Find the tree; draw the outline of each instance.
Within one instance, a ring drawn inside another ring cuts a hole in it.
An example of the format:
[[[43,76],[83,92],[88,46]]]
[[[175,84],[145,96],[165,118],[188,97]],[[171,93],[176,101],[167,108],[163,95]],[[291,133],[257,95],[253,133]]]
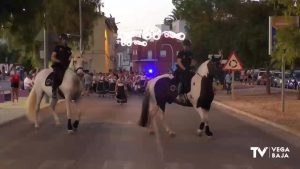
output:
[[[294,68],[297,62],[300,58],[299,52],[300,46],[299,42],[300,40],[300,34],[299,25],[296,26],[292,24],[289,26],[278,30],[276,36],[276,49],[274,53],[272,55],[272,60],[277,63],[280,64],[282,63],[282,57],[284,57],[286,62],[286,65],[292,67],[290,68]],[[287,16],[287,20],[289,21],[288,15],[289,16],[299,16],[300,14],[300,5],[297,1],[281,0],[270,0],[270,2],[275,3],[283,7],[284,11],[284,15]],[[298,92],[297,99],[300,100],[300,88],[298,85]]]
[[[216,52],[220,49],[223,49],[225,56],[228,56],[231,51],[236,51],[246,68],[263,67],[271,60],[267,54],[268,34],[268,17],[273,9],[269,3],[263,2],[258,3],[256,2],[242,2],[239,0],[209,0],[211,1],[203,0],[173,0],[176,10],[180,17],[181,18],[187,21],[188,33],[193,42],[194,52],[202,56],[197,59],[202,60],[206,60],[207,54]]]
[[[61,1],[55,0],[28,0],[24,1],[16,0],[12,0],[8,1],[0,1],[0,25],[6,25],[8,28],[11,35],[14,35],[9,41],[14,45],[10,45],[17,49],[24,48],[26,53],[31,53],[35,45],[35,38],[40,30],[46,25],[48,31],[57,32],[58,34],[63,32],[78,35],[79,33],[79,13],[78,0],[65,0]],[[100,1],[101,0],[83,0],[82,3],[83,38],[83,42],[87,44],[89,35],[94,25],[94,21],[99,13],[96,12],[96,9]]]
[[[180,17],[177,11],[175,10],[174,10],[171,12],[173,13],[164,18],[164,23],[163,21],[164,24],[169,26],[171,31],[172,29],[172,23],[175,21],[180,19]]]

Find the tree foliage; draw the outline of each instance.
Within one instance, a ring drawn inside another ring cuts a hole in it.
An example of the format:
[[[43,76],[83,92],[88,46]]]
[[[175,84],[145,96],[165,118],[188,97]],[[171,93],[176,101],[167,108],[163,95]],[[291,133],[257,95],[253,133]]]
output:
[[[37,35],[44,27],[46,25],[48,31],[55,32],[59,34],[63,32],[72,34],[79,35],[79,9],[78,0],[8,0],[0,0],[0,26],[4,26],[5,30],[1,30],[9,33],[12,37],[10,37],[10,41],[12,48],[20,48],[25,49],[25,53],[32,53],[32,50],[35,43],[35,39]],[[82,16],[83,34],[83,38],[84,42],[88,42],[88,34],[90,34],[93,27],[96,16],[99,15],[96,11],[98,5],[100,0],[82,0]]]
[[[272,58],[274,61],[281,64],[282,56],[284,56],[286,61],[286,64],[293,67],[295,66],[295,61],[299,58],[300,48],[300,33],[299,28],[295,27],[287,27],[289,28],[284,28],[278,31],[276,37],[276,42],[277,40],[276,47],[276,51],[273,53]]]
[[[286,61],[286,64],[291,67],[295,67],[300,66],[300,64],[296,62],[299,61],[300,57],[300,42],[300,31],[298,26],[291,24],[290,25],[290,26],[277,30],[276,37],[276,45],[275,49],[276,49],[272,55],[272,59],[276,64],[279,67],[281,64],[282,60],[282,56],[284,56]],[[269,0],[269,2],[274,4],[274,5],[282,7],[283,15],[287,17],[287,22],[291,22],[289,16],[299,16],[300,14],[300,5],[297,1],[289,0]]]
[[[189,36],[193,43],[195,53],[199,54],[199,60],[206,60],[208,53],[215,53],[222,48],[225,56],[229,55],[231,51],[236,51],[245,66],[249,68],[260,67],[265,67],[270,60],[268,53],[268,18],[273,12],[273,8],[272,4],[265,2],[243,2],[239,0],[172,0],[177,12],[181,18],[187,21],[187,25]]]

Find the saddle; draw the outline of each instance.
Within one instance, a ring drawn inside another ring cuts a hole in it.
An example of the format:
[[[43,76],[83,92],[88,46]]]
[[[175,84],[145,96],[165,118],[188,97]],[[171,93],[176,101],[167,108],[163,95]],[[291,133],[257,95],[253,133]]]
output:
[[[54,73],[52,71],[47,77],[45,81],[45,86],[52,86],[53,81],[53,77]]]
[[[50,87],[52,87],[53,81],[53,77],[54,73],[52,71],[47,77],[45,81],[45,86]],[[64,99],[65,97],[63,93],[60,89],[58,89],[58,93],[60,97]]]

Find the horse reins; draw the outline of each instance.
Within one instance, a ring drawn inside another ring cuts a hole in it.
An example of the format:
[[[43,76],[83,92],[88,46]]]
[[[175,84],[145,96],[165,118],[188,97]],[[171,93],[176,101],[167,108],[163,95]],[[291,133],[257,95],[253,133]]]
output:
[[[82,70],[83,72],[83,67],[79,67],[75,69],[75,74],[78,70]]]

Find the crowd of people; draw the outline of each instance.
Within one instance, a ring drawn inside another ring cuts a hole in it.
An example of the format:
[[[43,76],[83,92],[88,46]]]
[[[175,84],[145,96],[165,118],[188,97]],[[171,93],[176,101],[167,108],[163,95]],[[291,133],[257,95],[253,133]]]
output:
[[[143,92],[146,86],[148,79],[145,75],[144,73],[131,72],[127,71],[118,71],[114,72],[110,71],[110,73],[94,73],[86,72],[84,76],[85,94],[88,95],[92,92],[97,93],[105,93],[114,92],[118,94],[118,90],[119,86],[124,86],[125,93],[126,92]]]
[[[242,83],[248,84],[250,85],[254,85],[254,84],[257,79],[257,77],[255,77],[255,74],[254,70],[248,69],[250,70],[242,71],[241,72],[241,76],[240,78]]]
[[[83,78],[84,90],[84,95],[88,96],[92,93],[104,94],[109,93],[113,93],[116,97],[120,99],[120,103],[121,102],[127,99],[127,92],[143,93],[146,87],[147,81],[149,80],[144,73],[133,72],[127,71],[111,71],[108,73],[90,73],[89,71],[85,71],[85,74]],[[34,84],[35,75],[38,73],[38,70],[34,69],[27,71],[22,72],[14,67],[10,71],[7,75],[2,74],[4,79],[9,80],[11,84],[11,98],[12,102],[18,101],[19,93],[19,89],[25,90],[29,93]]]

